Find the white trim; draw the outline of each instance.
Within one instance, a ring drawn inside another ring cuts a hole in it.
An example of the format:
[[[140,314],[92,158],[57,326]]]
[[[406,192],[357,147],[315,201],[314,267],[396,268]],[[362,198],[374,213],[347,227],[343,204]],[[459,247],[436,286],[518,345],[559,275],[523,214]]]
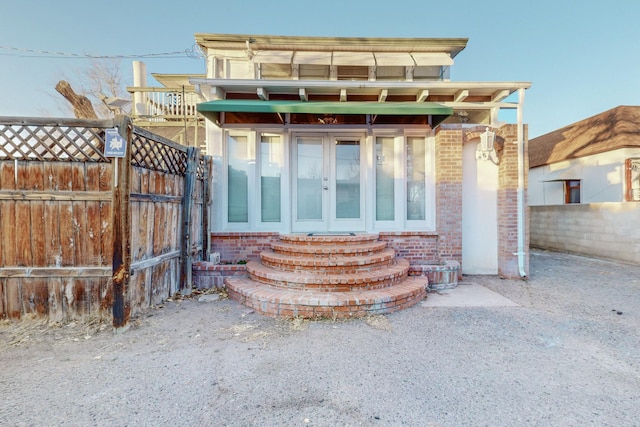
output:
[[[400,53],[378,52],[374,52],[377,67],[378,66],[414,66],[415,64],[413,57],[408,53]]]
[[[263,63],[280,64],[290,64],[292,60],[293,55],[293,51],[283,51],[268,50],[264,51],[257,51],[252,58],[253,62],[259,64]]]
[[[222,207],[222,222],[224,231],[244,231],[251,228],[252,224],[254,224],[253,217],[255,217],[255,209],[252,209],[252,200],[255,200],[255,186],[250,184],[255,181],[255,132],[248,130],[231,129],[233,130],[228,130],[223,133],[223,161],[221,173],[222,189],[222,197],[219,201]],[[253,161],[253,167],[249,166],[247,173],[247,180],[248,184],[247,193],[247,207],[248,211],[247,222],[229,222],[229,205],[228,201],[229,197],[228,186],[229,151],[228,138],[235,135],[247,137],[247,147],[253,146],[253,160],[249,157],[248,161]]]
[[[360,140],[361,172],[361,219],[353,221],[348,219],[351,224],[345,226],[345,221],[327,218],[327,231],[436,231],[435,182],[435,138],[432,132],[422,127],[408,127],[400,129],[393,127],[371,131],[361,126],[353,129],[318,127],[310,131],[307,127],[304,132],[274,127],[241,127],[224,129],[220,134],[222,141],[219,150],[221,154],[218,167],[219,180],[216,186],[218,195],[214,206],[216,222],[212,222],[213,230],[233,232],[268,231],[280,232],[301,231],[323,231],[302,229],[294,227],[295,190],[294,179],[295,137],[317,137],[330,141],[328,145],[335,149],[335,139],[356,139]],[[260,171],[260,135],[264,133],[281,135],[283,144],[283,156],[281,182],[281,222],[262,222],[260,216],[261,212]],[[241,223],[228,222],[228,163],[229,159],[228,144],[229,135],[246,136],[248,144],[252,144],[252,157],[248,172],[248,221]],[[376,221],[375,216],[375,141],[376,137],[389,137],[394,139],[395,178],[394,185],[394,219],[390,221]],[[412,137],[425,138],[425,166],[427,170],[425,177],[425,220],[406,220],[406,154],[407,140]],[[326,207],[331,202],[325,202]]]
[[[403,229],[409,231],[436,231],[435,211],[436,213],[435,186],[435,136],[423,134],[425,133],[405,132],[403,140],[403,152],[404,152],[402,181],[404,185],[403,211],[404,227]],[[407,197],[406,193],[407,189],[406,165],[407,161],[407,143],[409,138],[420,138],[424,139],[425,147],[425,220],[408,220],[406,207]]]
[[[376,64],[375,59],[372,52],[353,52],[333,51],[332,64],[340,66],[344,65],[349,66],[375,66]]]
[[[362,231],[366,230],[367,183],[366,176],[368,172],[368,166],[363,161],[366,157],[367,145],[368,141],[361,128],[360,132],[310,132],[292,133],[290,140],[290,186],[291,202],[290,206],[291,218],[291,230],[295,232]],[[323,185],[328,186],[327,191],[322,191],[322,219],[316,221],[310,220],[297,221],[297,197],[298,191],[296,178],[298,169],[297,158],[298,138],[320,139],[322,143],[322,151],[323,155],[322,172]],[[359,208],[360,216],[356,219],[341,219],[335,217],[336,207],[336,181],[335,170],[336,142],[343,140],[358,140],[360,155],[360,204]]]
[[[417,66],[452,66],[454,62],[450,55],[446,53],[438,52],[412,52],[411,54]]]

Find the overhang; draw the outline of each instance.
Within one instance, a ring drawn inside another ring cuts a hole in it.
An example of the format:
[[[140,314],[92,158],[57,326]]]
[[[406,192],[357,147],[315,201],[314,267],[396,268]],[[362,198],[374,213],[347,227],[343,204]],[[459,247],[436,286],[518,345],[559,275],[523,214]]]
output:
[[[319,102],[291,101],[278,100],[268,101],[257,100],[225,99],[197,104],[197,110],[205,116],[209,113],[231,112],[248,113],[289,113],[312,114],[360,114],[383,115],[437,115],[450,116],[453,112],[452,108],[434,102]]]
[[[540,181],[545,182],[563,181],[576,180],[582,180],[583,173],[581,167],[570,167],[568,168],[562,169],[549,172],[540,177]]]

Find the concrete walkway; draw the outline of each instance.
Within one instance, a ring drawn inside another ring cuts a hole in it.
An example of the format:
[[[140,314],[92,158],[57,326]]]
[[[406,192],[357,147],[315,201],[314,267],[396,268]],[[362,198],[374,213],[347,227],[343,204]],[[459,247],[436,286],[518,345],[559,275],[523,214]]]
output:
[[[474,282],[466,281],[461,281],[456,288],[452,289],[429,293],[428,298],[420,304],[424,307],[501,307],[518,306],[518,304],[499,294]]]

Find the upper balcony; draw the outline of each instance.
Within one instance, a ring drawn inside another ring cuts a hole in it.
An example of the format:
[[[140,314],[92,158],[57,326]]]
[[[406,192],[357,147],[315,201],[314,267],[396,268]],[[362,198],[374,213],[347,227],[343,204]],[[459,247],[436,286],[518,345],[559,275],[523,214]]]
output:
[[[199,115],[196,109],[196,105],[201,101],[193,89],[188,91],[185,89],[158,87],[128,87],[126,90],[132,94],[133,102],[131,116],[136,124],[151,126],[157,125],[168,126],[183,126],[185,122],[195,122],[203,120],[203,117]]]
[[[201,77],[205,75],[171,74],[151,74],[163,87],[151,87],[146,84],[146,69],[143,63],[134,62],[134,86],[126,88],[132,97],[131,117],[135,125],[145,128],[183,145],[203,147],[205,138],[204,123],[204,117],[198,113],[196,108],[197,104],[203,101],[189,82],[190,77]]]

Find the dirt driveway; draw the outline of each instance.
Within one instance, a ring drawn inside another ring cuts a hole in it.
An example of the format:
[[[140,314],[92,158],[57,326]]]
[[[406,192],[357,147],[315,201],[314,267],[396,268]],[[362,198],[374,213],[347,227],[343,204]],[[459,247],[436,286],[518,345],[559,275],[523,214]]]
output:
[[[282,321],[263,317],[229,300],[199,302],[195,299],[169,302],[134,321],[131,331],[113,336],[109,326],[98,323],[75,323],[58,326],[39,323],[3,324],[0,328],[0,425],[148,426],[339,426],[636,426],[640,417],[640,267],[550,252],[533,251],[531,258],[531,279],[526,282],[475,276],[466,277],[460,286],[479,286],[504,297],[516,305],[456,306],[429,306],[425,303],[395,314],[348,321]]]

